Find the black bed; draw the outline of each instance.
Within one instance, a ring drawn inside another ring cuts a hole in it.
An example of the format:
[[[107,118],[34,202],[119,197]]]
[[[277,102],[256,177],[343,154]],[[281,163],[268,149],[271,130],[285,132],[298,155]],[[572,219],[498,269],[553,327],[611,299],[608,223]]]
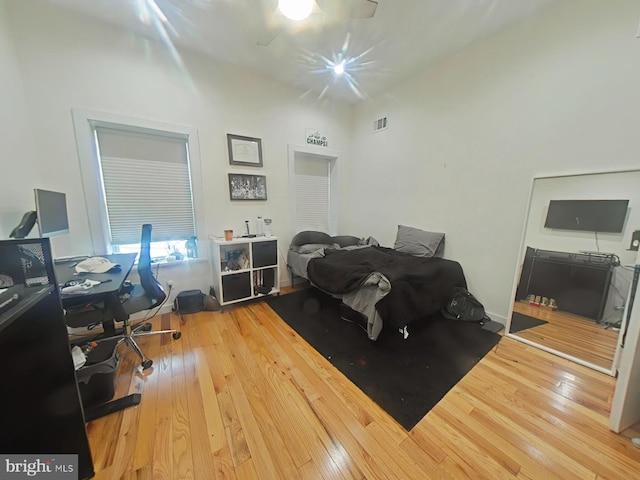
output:
[[[407,335],[407,327],[410,323],[435,313],[444,307],[451,298],[454,286],[466,287],[466,281],[462,267],[458,262],[442,258],[444,251],[444,234],[427,232],[409,227],[399,226],[394,249],[382,247],[371,237],[365,240],[350,236],[332,237],[320,232],[300,232],[292,240],[288,255],[288,266],[291,274],[308,279],[313,286],[342,299],[344,304],[364,316],[368,338],[375,341],[383,327],[397,329]]]

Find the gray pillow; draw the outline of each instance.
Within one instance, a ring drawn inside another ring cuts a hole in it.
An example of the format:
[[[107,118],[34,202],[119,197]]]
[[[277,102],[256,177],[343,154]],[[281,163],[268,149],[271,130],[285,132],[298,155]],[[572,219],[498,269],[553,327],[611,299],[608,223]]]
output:
[[[416,228],[399,225],[394,248],[395,250],[416,256],[425,257],[442,257],[444,253],[444,233],[430,232],[424,231]]]
[[[333,244],[334,242],[331,237],[327,234],[323,232],[315,231],[304,231],[298,233],[293,237],[291,241],[291,245],[318,244]]]

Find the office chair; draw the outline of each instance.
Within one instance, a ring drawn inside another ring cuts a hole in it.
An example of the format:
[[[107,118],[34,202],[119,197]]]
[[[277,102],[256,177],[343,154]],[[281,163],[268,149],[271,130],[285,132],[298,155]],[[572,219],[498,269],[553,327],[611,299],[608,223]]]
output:
[[[163,304],[167,296],[160,284],[153,275],[151,266],[150,249],[152,225],[145,223],[142,227],[140,251],[137,270],[141,284],[135,286],[128,299],[124,299],[123,306],[128,316],[132,314],[155,308]],[[181,338],[181,333],[174,329],[169,330],[149,331],[151,326],[143,320],[135,325],[129,325],[129,318],[124,318],[123,323],[122,333],[117,336],[121,338],[118,344],[123,342],[130,346],[140,358],[143,370],[152,366],[153,360],[146,357],[136,342],[136,337],[171,333],[174,340]]]
[[[167,297],[162,287],[153,275],[151,266],[150,249],[152,224],[143,224],[142,229],[137,271],[141,284],[134,284],[130,293],[121,296],[120,301],[125,314],[116,315],[110,307],[101,302],[84,306],[76,311],[67,310],[66,324],[71,327],[90,326],[106,321],[113,321],[122,322],[122,328],[117,329],[118,335],[90,339],[95,342],[100,342],[105,340],[118,339],[116,346],[125,343],[132,348],[141,359],[141,366],[146,369],[152,366],[153,361],[145,356],[135,339],[144,336],[171,333],[174,340],[181,338],[181,332],[174,330],[167,330],[151,331],[151,324],[146,323],[146,318],[135,324],[130,324],[130,315],[137,313],[151,310],[162,305]]]

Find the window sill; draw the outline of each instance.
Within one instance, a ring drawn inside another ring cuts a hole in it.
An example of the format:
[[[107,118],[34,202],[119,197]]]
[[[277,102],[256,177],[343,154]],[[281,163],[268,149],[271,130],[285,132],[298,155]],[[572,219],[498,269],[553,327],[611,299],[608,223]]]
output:
[[[160,257],[158,258],[152,258],[151,263],[152,267],[164,267],[184,265],[188,265],[193,263],[197,263],[208,262],[207,258],[197,257],[199,258],[185,258],[180,260],[176,260],[172,257]]]

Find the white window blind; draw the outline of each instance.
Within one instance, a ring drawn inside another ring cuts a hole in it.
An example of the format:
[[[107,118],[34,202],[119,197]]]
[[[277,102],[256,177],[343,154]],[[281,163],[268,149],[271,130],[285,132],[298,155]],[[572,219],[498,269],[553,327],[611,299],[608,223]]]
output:
[[[297,157],[294,162],[296,215],[295,217],[296,231],[315,230],[329,233],[330,180],[330,161],[302,157]]]
[[[153,242],[184,240],[196,235],[189,165],[187,136],[132,128],[95,125],[95,130],[99,153],[103,186],[108,218],[111,245],[135,244],[140,242],[141,225],[145,223],[153,224]]]

